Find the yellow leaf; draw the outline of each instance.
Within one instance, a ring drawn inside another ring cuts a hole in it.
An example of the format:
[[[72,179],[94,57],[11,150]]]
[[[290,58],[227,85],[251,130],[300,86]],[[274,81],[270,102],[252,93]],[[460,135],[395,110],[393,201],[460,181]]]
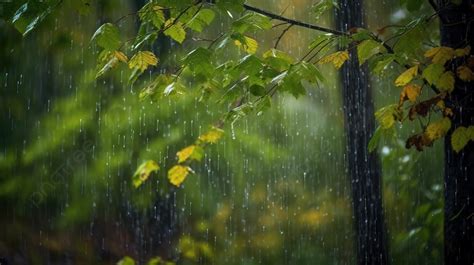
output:
[[[470,137],[468,128],[464,127],[457,127],[452,134],[451,138],[451,142],[453,150],[456,152],[458,152],[466,146],[469,141],[474,139]],[[470,127],[474,128],[474,126],[470,126]]]
[[[473,81],[474,79],[474,74],[472,70],[468,67],[463,65],[464,66],[459,66],[457,69],[457,74],[460,79],[464,81]]]
[[[189,167],[180,165],[174,165],[168,172],[168,178],[170,182],[171,183],[176,186],[179,187],[184,181],[188,175],[191,170]]]
[[[407,84],[409,85],[405,85],[402,91],[400,96],[401,102],[405,101],[406,97],[410,102],[415,102],[418,96],[419,96],[421,92],[421,88],[419,85],[411,84]]]
[[[437,79],[436,85],[438,88],[444,91],[451,92],[454,90],[454,86],[455,82],[454,74],[450,71],[446,71],[446,72],[442,74],[438,80]]]
[[[343,65],[345,61],[349,59],[349,54],[347,50],[343,50],[345,51],[340,51],[327,55],[320,59],[319,64],[332,63],[336,69],[338,69]]]
[[[418,73],[418,65],[416,65],[412,67],[405,71],[399,76],[397,78],[395,81],[395,85],[398,86],[403,86],[407,84],[412,81],[412,80]]]
[[[132,69],[138,69],[142,71],[146,70],[150,65],[155,66],[156,66],[158,62],[158,58],[151,52],[149,51],[139,51],[130,59],[129,64],[129,68]]]
[[[235,40],[234,42],[236,46],[240,48],[249,54],[253,54],[257,51],[258,47],[258,43],[255,39],[245,36],[244,37],[244,42],[246,43],[243,43],[239,40]]]
[[[123,52],[119,51],[114,51],[114,57],[118,59],[118,60],[122,62],[127,63],[128,59],[128,58]]]
[[[453,49],[449,47],[435,47],[430,49],[425,53],[425,57],[430,58],[431,58],[433,63],[444,65],[447,61],[452,59],[453,58],[455,54]]]
[[[468,56],[470,54],[471,48],[470,46],[466,46],[465,48],[457,49],[454,51],[456,57],[461,57]]]
[[[199,140],[203,142],[210,143],[216,143],[222,136],[224,132],[224,131],[218,128],[214,127],[211,130],[204,134],[200,136],[199,135]]]
[[[141,164],[137,169],[132,178],[132,181],[135,188],[139,187],[143,182],[147,180],[152,172],[155,172],[159,170],[159,165],[154,161],[152,159]]]
[[[178,152],[177,151],[178,163],[181,163],[189,159],[201,160],[203,153],[202,147],[196,145],[192,145],[185,148]]]
[[[426,136],[432,141],[440,138],[446,135],[451,126],[451,121],[450,119],[445,117],[445,118],[429,124],[426,129],[425,132]]]

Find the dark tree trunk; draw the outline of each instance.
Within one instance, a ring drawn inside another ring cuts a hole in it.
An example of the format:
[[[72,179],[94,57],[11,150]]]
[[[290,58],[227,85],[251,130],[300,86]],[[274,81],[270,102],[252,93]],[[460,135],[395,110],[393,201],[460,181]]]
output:
[[[346,134],[346,159],[348,166],[348,172],[351,181],[352,195],[352,202],[356,228],[357,260],[359,265],[383,265],[388,264],[388,254],[383,212],[381,188],[381,169],[377,154],[368,152],[368,143],[374,131],[374,109],[366,66],[360,67],[354,49],[350,53],[351,59],[343,66],[341,74]],[[345,31],[351,28],[365,26],[362,11],[362,1],[350,0],[339,0],[340,9],[336,9],[336,21],[338,30]]]
[[[451,148],[451,134],[456,127],[474,125],[474,82],[463,82],[457,79],[455,89],[446,102],[454,111],[451,130],[445,138],[445,226],[445,264],[453,264],[470,265],[474,264],[474,145],[471,141],[461,152],[457,153]],[[452,4],[440,7],[441,25],[441,45],[456,48],[464,47],[469,44],[474,49],[474,0],[463,0],[461,5],[456,6]],[[451,66],[453,70],[464,61],[454,61]]]

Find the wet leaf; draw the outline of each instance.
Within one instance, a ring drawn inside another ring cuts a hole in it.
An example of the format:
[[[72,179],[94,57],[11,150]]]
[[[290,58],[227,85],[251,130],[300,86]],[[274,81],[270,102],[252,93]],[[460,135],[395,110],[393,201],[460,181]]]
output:
[[[148,160],[140,165],[137,169],[132,178],[132,181],[135,188],[139,187],[140,186],[148,179],[152,172],[155,172],[159,170],[159,166],[156,162],[152,160]]]
[[[425,52],[425,57],[430,58],[434,64],[438,64],[443,65],[449,60],[453,58],[455,54],[453,49],[449,47],[434,47]]]
[[[130,257],[126,256],[123,258],[118,262],[117,261],[117,265],[135,265],[135,261]]]
[[[156,66],[158,62],[158,59],[152,52],[148,51],[139,51],[130,59],[129,64],[129,68],[132,69],[137,69],[141,71],[142,72],[146,70],[149,66]]]
[[[345,51],[340,51],[327,55],[320,59],[319,64],[332,63],[336,69],[338,69],[343,65],[345,61],[349,59],[349,54],[347,50],[343,50]]]
[[[442,74],[443,74],[444,70],[444,66],[440,64],[430,64],[424,69],[422,74],[423,78],[425,78],[430,85],[432,84],[436,84]]]
[[[400,95],[400,105],[403,104],[404,101],[408,100],[411,102],[415,102],[421,92],[421,88],[419,85],[411,84],[407,84],[409,85],[405,85]]]
[[[215,127],[214,126],[211,130],[204,134],[200,136],[199,137],[198,139],[203,142],[214,144],[212,143],[217,143],[218,141],[222,136],[224,132],[223,130]]]
[[[376,119],[379,123],[382,129],[388,129],[394,126],[395,122],[401,118],[401,113],[397,105],[393,104],[395,105],[389,105],[382,108],[375,112],[375,117]]]
[[[395,81],[395,85],[398,86],[404,86],[411,82],[413,79],[418,73],[418,65],[416,65],[412,67],[403,72],[400,76],[399,75]]]
[[[91,39],[92,40],[96,42],[98,46],[102,47],[104,49],[112,51],[117,50],[120,48],[121,44],[119,31],[117,27],[111,23],[105,23],[96,30]]]
[[[445,118],[429,124],[426,129],[425,131],[426,135],[429,139],[433,141],[440,138],[445,136],[451,126],[451,121],[450,119],[445,117]]]
[[[170,20],[166,21],[165,26],[166,30],[163,33],[167,36],[168,36],[177,42],[181,44],[185,39],[186,37],[186,32],[183,25],[180,21],[175,21],[174,23],[174,19],[168,19]]]
[[[467,46],[464,48],[454,50],[454,53],[456,57],[461,57],[468,56],[470,54],[471,48],[470,46]]]
[[[206,26],[210,25],[213,20],[214,20],[215,14],[211,9],[207,9],[205,8],[203,9],[202,9],[189,21],[186,24],[187,27],[197,32],[202,32],[202,31]]]
[[[234,41],[235,45],[245,51],[246,53],[251,54],[255,54],[258,48],[258,42],[254,39],[247,36],[243,36],[243,38],[239,39],[237,39]]]
[[[150,2],[145,5],[138,11],[139,17],[142,22],[150,22],[158,29],[160,29],[165,22],[165,16],[163,11],[163,7],[160,6],[155,3],[150,1]]]
[[[458,76],[461,80],[469,82],[474,80],[474,72],[468,67],[464,65],[460,66],[459,66],[456,71]]]
[[[191,170],[189,167],[180,165],[174,165],[168,172],[168,178],[171,184],[172,184],[178,187],[182,184],[188,175]]]
[[[385,46],[384,48],[383,45],[376,41],[371,39],[368,39],[361,42],[361,43],[357,45],[357,52],[359,61],[359,65],[361,65],[365,62],[370,58],[376,54],[386,52]]]
[[[445,91],[449,93],[453,91],[454,89],[455,80],[454,75],[451,71],[446,71],[446,72],[442,74],[436,83],[436,85],[440,90]]]
[[[119,51],[114,51],[113,55],[115,55],[113,56],[119,60],[117,61],[120,61],[126,63],[128,62],[128,58],[123,52]]]
[[[469,128],[464,127],[460,127],[456,128],[452,134],[451,139],[451,141],[452,147],[455,152],[459,152],[461,150],[467,145],[469,141],[474,141],[474,126],[469,126]]]
[[[185,161],[189,159],[193,159],[199,161],[201,160],[203,155],[203,151],[202,147],[195,145],[191,145],[177,152],[178,162],[179,163],[185,162]]]

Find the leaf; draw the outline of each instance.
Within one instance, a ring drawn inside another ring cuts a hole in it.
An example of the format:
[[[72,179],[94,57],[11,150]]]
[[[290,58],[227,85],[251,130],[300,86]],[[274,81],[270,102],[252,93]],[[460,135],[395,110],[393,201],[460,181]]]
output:
[[[333,8],[338,8],[338,4],[337,1],[333,0],[321,0],[316,4],[312,7],[314,14],[315,18],[318,19],[325,13]]]
[[[349,59],[349,54],[347,50],[343,50],[345,51],[340,51],[327,55],[320,59],[319,64],[332,63],[336,69],[338,69],[343,65],[345,61]]]
[[[442,137],[446,135],[451,126],[451,121],[450,119],[445,117],[445,118],[429,124],[426,129],[425,133],[428,138],[433,141]]]
[[[128,64],[130,69],[137,69],[141,71],[142,72],[146,70],[150,65],[152,66],[156,66],[158,62],[158,59],[152,52],[148,51],[139,51],[130,59],[129,64]]]
[[[95,40],[96,44],[98,45],[104,49],[112,51],[117,50],[119,49],[121,45],[120,36],[118,28],[114,25],[110,23],[105,23],[96,30],[91,39],[91,40]]]
[[[411,84],[407,84],[409,85],[405,85],[400,95],[400,106],[404,101],[408,100],[413,103],[414,103],[420,94],[421,92],[421,88],[419,85]]]
[[[426,79],[429,84],[436,84],[439,79],[441,75],[444,71],[444,66],[440,64],[430,64],[424,69],[422,75],[424,79]]]
[[[188,67],[189,67],[189,69],[195,73],[199,73],[207,75],[211,75],[214,71],[215,69],[213,65],[212,64],[212,52],[208,49],[202,48],[204,47],[200,47],[196,49],[187,54],[186,56],[183,60],[184,65]]]
[[[451,144],[454,151],[458,153],[461,150],[467,145],[469,141],[474,141],[474,126],[469,126],[469,128],[464,127],[460,127],[456,128],[452,134],[451,139]]]
[[[375,62],[369,63],[369,66],[373,73],[379,75],[381,75],[395,59],[395,56],[391,54],[387,55],[382,55],[377,57]]]
[[[426,51],[424,56],[428,58],[431,58],[433,63],[443,65],[449,60],[453,58],[455,54],[453,49],[449,47],[445,47],[441,46],[442,47],[436,47],[432,48],[427,51]]]
[[[468,56],[470,54],[471,48],[470,46],[466,46],[465,48],[462,48],[454,50],[455,57],[461,57]]]
[[[118,59],[118,61],[120,61],[126,63],[128,62],[128,58],[123,52],[119,51],[114,51],[113,53],[114,57]]]
[[[143,23],[150,22],[158,29],[160,29],[165,22],[165,15],[163,11],[163,7],[160,6],[150,1],[146,4],[138,11],[139,17],[142,22]]]
[[[258,42],[254,39],[247,36],[243,36],[241,39],[237,39],[234,41],[235,45],[245,51],[246,53],[251,54],[255,54],[258,48]]]
[[[177,151],[178,163],[186,162],[185,161],[189,159],[193,159],[199,161],[201,160],[203,155],[203,151],[202,147],[195,145],[191,145],[187,147],[178,152]]]
[[[188,175],[191,170],[189,167],[180,165],[174,165],[168,172],[168,178],[171,184],[172,184],[178,187],[182,184]]]
[[[468,67],[464,65],[460,66],[459,66],[456,71],[458,76],[461,80],[469,82],[474,80],[474,72]]]
[[[166,21],[165,26],[166,29],[163,33],[167,36],[168,36],[177,42],[181,44],[184,41],[186,37],[186,32],[184,28],[182,23],[179,21],[174,21],[174,19],[168,19],[170,20]]]
[[[386,52],[385,46],[384,48],[383,45],[376,41],[371,39],[368,39],[363,41],[358,45],[357,46],[357,52],[359,61],[359,65],[361,65],[365,62],[370,58],[376,54]]]
[[[135,265],[135,261],[130,257],[126,256],[123,258],[118,262],[117,261],[117,265]]]
[[[152,160],[148,160],[140,165],[137,169],[132,177],[133,186],[136,188],[142,185],[149,177],[152,172],[155,172],[159,170],[159,166],[156,162]]]
[[[186,26],[193,30],[197,32],[202,32],[202,31],[206,25],[207,26],[211,24],[215,17],[215,12],[210,9],[206,9],[204,8],[199,11],[191,20],[186,23]]]
[[[278,71],[283,71],[288,70],[288,69],[293,62],[294,64],[294,60],[291,56],[284,52],[276,49],[271,49],[267,51],[262,56],[266,64],[271,67]]]
[[[401,117],[401,113],[396,104],[392,104],[394,105],[389,105],[382,108],[375,112],[375,117],[376,119],[379,123],[382,129],[388,129],[394,126],[396,120],[399,120]]]
[[[378,126],[371,138],[368,144],[368,150],[369,152],[373,152],[377,147],[382,135],[383,130],[382,129],[380,126]]]
[[[454,75],[451,71],[447,71],[441,75],[436,84],[436,85],[439,89],[443,91],[447,91],[449,93],[453,91],[454,89],[455,80]]]
[[[235,32],[243,34],[244,33],[251,30],[266,30],[271,28],[272,24],[270,18],[261,14],[253,12],[249,12],[243,16],[232,23],[232,27]]]
[[[418,65],[416,65],[412,67],[403,72],[400,76],[399,75],[395,81],[395,85],[398,86],[404,86],[411,82],[413,79],[418,73]]]
[[[212,143],[217,143],[218,141],[222,136],[224,132],[222,129],[214,127],[212,127],[208,132],[200,136],[199,137],[198,139],[203,142],[214,144]]]

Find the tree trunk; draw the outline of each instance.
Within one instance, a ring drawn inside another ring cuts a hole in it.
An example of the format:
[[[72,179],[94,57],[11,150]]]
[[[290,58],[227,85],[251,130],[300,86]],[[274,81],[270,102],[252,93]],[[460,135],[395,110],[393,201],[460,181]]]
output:
[[[457,153],[451,147],[451,135],[456,127],[474,125],[474,82],[463,82],[457,79],[455,89],[446,101],[447,105],[453,109],[452,127],[445,139],[445,222],[444,226],[445,246],[445,264],[453,264],[470,265],[474,264],[474,145],[471,141],[461,152]],[[441,45],[456,48],[464,47],[469,44],[474,49],[474,2],[470,0],[463,0],[461,5],[457,6],[450,4],[440,7],[441,27]],[[464,61],[453,61],[450,67],[455,71],[456,67]]]
[[[350,54],[351,58],[343,67],[341,72],[343,103],[346,133],[346,159],[351,182],[352,194],[353,215],[355,220],[357,251],[357,265],[383,265],[388,264],[388,254],[383,212],[381,188],[381,167],[377,154],[368,152],[368,143],[374,131],[374,111],[366,65],[360,68],[354,48]],[[354,27],[364,27],[364,21],[362,11],[362,1],[350,0],[339,0],[340,7],[336,10],[336,22],[338,30],[345,31]]]

